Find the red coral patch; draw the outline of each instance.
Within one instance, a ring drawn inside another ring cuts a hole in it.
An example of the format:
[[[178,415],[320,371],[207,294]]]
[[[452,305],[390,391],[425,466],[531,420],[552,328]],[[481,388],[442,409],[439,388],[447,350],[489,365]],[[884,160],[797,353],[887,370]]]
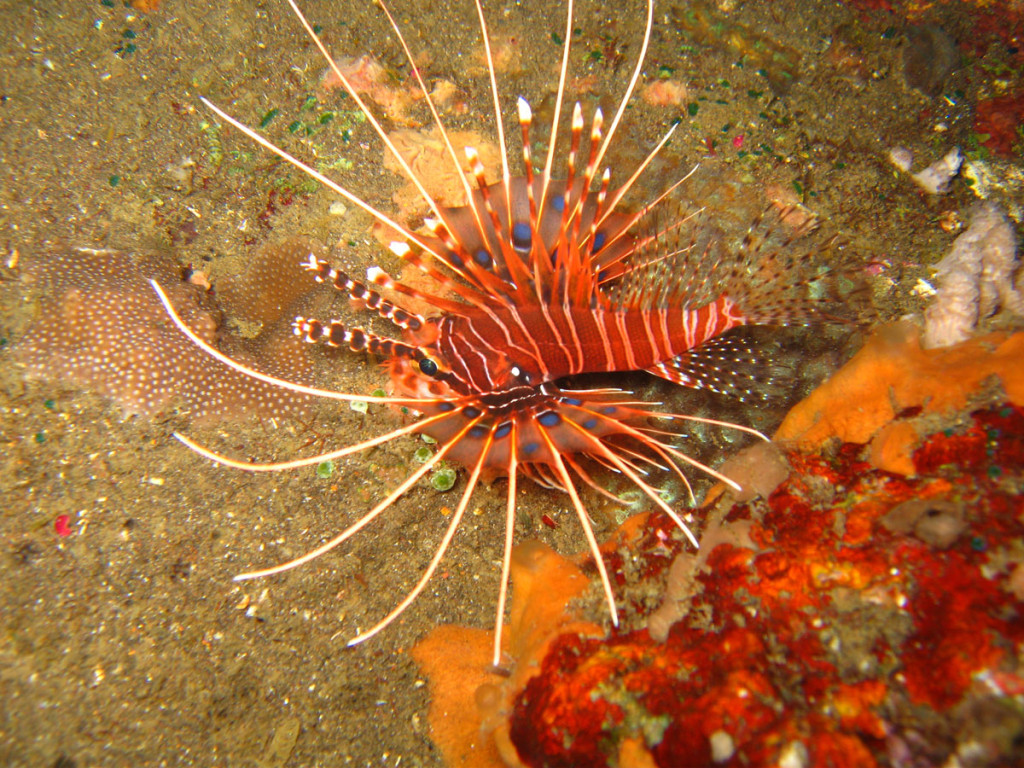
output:
[[[894,730],[945,731],[935,742],[952,755],[964,725],[952,715],[988,692],[973,683],[981,676],[1017,674],[1004,668],[1024,639],[1024,616],[1009,586],[1010,571],[993,552],[1024,551],[1024,504],[1017,493],[1024,482],[1024,420],[1019,409],[1006,407],[970,413],[963,428],[927,437],[913,458],[922,472],[916,477],[902,477],[866,467],[860,446],[845,446],[831,459],[793,455],[794,476],[767,500],[730,509],[724,519],[748,523],[757,551],[725,543],[707,554],[684,619],[672,627],[664,644],[655,643],[645,629],[636,628],[601,639],[562,636],[516,702],[511,717],[511,738],[527,766],[600,766],[618,764],[623,743],[647,752],[654,766],[771,765],[793,758],[815,766],[869,766],[888,763]],[[920,499],[955,500],[967,526],[943,550],[916,536],[914,527],[889,530],[880,520],[897,505]],[[669,563],[665,548],[683,546],[662,536],[644,535],[629,555],[658,583]],[[823,485],[835,488],[834,502],[819,491]]]

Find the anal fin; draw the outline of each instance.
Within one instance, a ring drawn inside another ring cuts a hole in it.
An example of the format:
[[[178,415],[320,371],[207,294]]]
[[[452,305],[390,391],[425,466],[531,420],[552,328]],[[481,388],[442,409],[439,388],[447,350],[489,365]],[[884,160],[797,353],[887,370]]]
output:
[[[782,385],[791,375],[789,369],[775,362],[767,351],[759,353],[751,340],[742,336],[726,335],[715,337],[686,352],[645,369],[649,373],[679,385],[697,389],[703,389],[733,397],[742,401],[765,400],[784,392]]]

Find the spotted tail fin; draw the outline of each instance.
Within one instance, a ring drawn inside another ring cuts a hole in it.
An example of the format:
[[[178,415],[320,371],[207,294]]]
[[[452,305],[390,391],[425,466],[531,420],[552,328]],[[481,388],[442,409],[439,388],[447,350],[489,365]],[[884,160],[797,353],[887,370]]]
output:
[[[752,325],[854,324],[871,312],[867,287],[858,264],[847,244],[837,236],[827,236],[817,231],[817,222],[796,206],[781,208],[771,207],[752,225],[742,241],[737,259],[737,269],[730,273],[722,288]]]
[[[798,207],[769,207],[754,221],[737,244],[709,221],[703,212],[683,208],[673,217],[687,226],[662,228],[663,235],[650,241],[649,246],[634,254],[627,272],[615,288],[612,301],[617,307],[656,310],[694,310],[726,296],[736,305],[748,325],[794,325],[820,323],[854,323],[870,312],[867,290],[856,261],[845,242],[818,233],[815,220]]]

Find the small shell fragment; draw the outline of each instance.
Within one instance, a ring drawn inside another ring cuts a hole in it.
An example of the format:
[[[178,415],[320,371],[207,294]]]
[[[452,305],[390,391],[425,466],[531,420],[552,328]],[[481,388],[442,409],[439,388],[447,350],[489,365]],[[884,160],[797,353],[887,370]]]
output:
[[[906,147],[896,146],[889,149],[888,159],[895,167],[904,172],[909,172],[913,163],[913,152]]]
[[[958,147],[954,147],[942,158],[918,173],[911,174],[911,177],[919,187],[929,194],[940,195],[948,192],[950,182],[958,173],[963,161],[963,157]]]

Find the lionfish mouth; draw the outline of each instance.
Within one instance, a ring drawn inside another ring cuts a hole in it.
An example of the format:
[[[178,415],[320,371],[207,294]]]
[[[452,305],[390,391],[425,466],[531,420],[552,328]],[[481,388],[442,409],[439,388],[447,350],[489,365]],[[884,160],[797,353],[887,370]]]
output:
[[[580,489],[585,485],[609,496],[592,474],[594,466],[619,473],[668,515],[696,548],[697,540],[678,513],[645,477],[653,470],[674,475],[689,489],[686,469],[697,470],[738,489],[736,483],[675,447],[678,432],[650,425],[700,422],[765,437],[750,427],[666,411],[617,388],[571,389],[580,374],[644,371],[683,386],[709,389],[740,397],[751,394],[764,367],[754,350],[726,333],[737,326],[809,321],[835,313],[809,290],[822,273],[807,269],[814,254],[795,251],[796,232],[778,239],[771,225],[757,220],[739,247],[728,251],[700,226],[700,212],[665,214],[665,202],[683,178],[634,213],[623,213],[621,203],[671,136],[673,127],[629,177],[613,188],[610,173],[602,164],[641,75],[652,31],[653,0],[646,0],[646,23],[635,66],[611,121],[597,110],[587,128],[579,103],[573,109],[563,178],[556,180],[554,162],[573,34],[573,1],[568,0],[556,102],[545,159],[537,171],[531,152],[532,109],[521,97],[514,110],[522,135],[522,172],[514,176],[505,144],[506,111],[498,96],[495,66],[481,0],[475,3],[488,64],[496,133],[501,147],[501,179],[489,185],[475,150],[467,149],[470,171],[466,173],[402,33],[384,2],[380,3],[404,52],[469,202],[449,209],[433,198],[329,52],[294,0],[287,0],[297,19],[430,210],[425,233],[412,230],[202,98],[203,103],[222,120],[399,234],[390,250],[434,281],[435,293],[401,283],[376,267],[361,281],[312,256],[306,266],[315,281],[330,284],[368,311],[392,322],[400,336],[391,339],[335,321],[296,317],[294,332],[308,342],[372,353],[388,362],[394,396],[377,398],[305,386],[256,371],[212,348],[181,321],[160,285],[152,283],[173,321],[195,344],[230,368],[282,389],[326,399],[403,405],[421,414],[415,422],[337,450],[280,463],[251,463],[220,455],[177,433],[176,438],[200,455],[225,466],[250,471],[280,471],[313,465],[359,453],[410,434],[436,438],[438,451],[349,527],[295,560],[236,576],[236,580],[257,578],[299,567],[339,546],[372,523],[446,458],[467,467],[468,481],[435,554],[413,589],[383,619],[348,642],[357,645],[387,627],[422,593],[441,562],[482,479],[506,477],[505,531],[493,659],[498,666],[509,579],[518,480],[522,475],[568,494],[592,553],[614,625],[619,621],[610,579]],[[432,306],[431,314],[419,314],[402,302]]]

